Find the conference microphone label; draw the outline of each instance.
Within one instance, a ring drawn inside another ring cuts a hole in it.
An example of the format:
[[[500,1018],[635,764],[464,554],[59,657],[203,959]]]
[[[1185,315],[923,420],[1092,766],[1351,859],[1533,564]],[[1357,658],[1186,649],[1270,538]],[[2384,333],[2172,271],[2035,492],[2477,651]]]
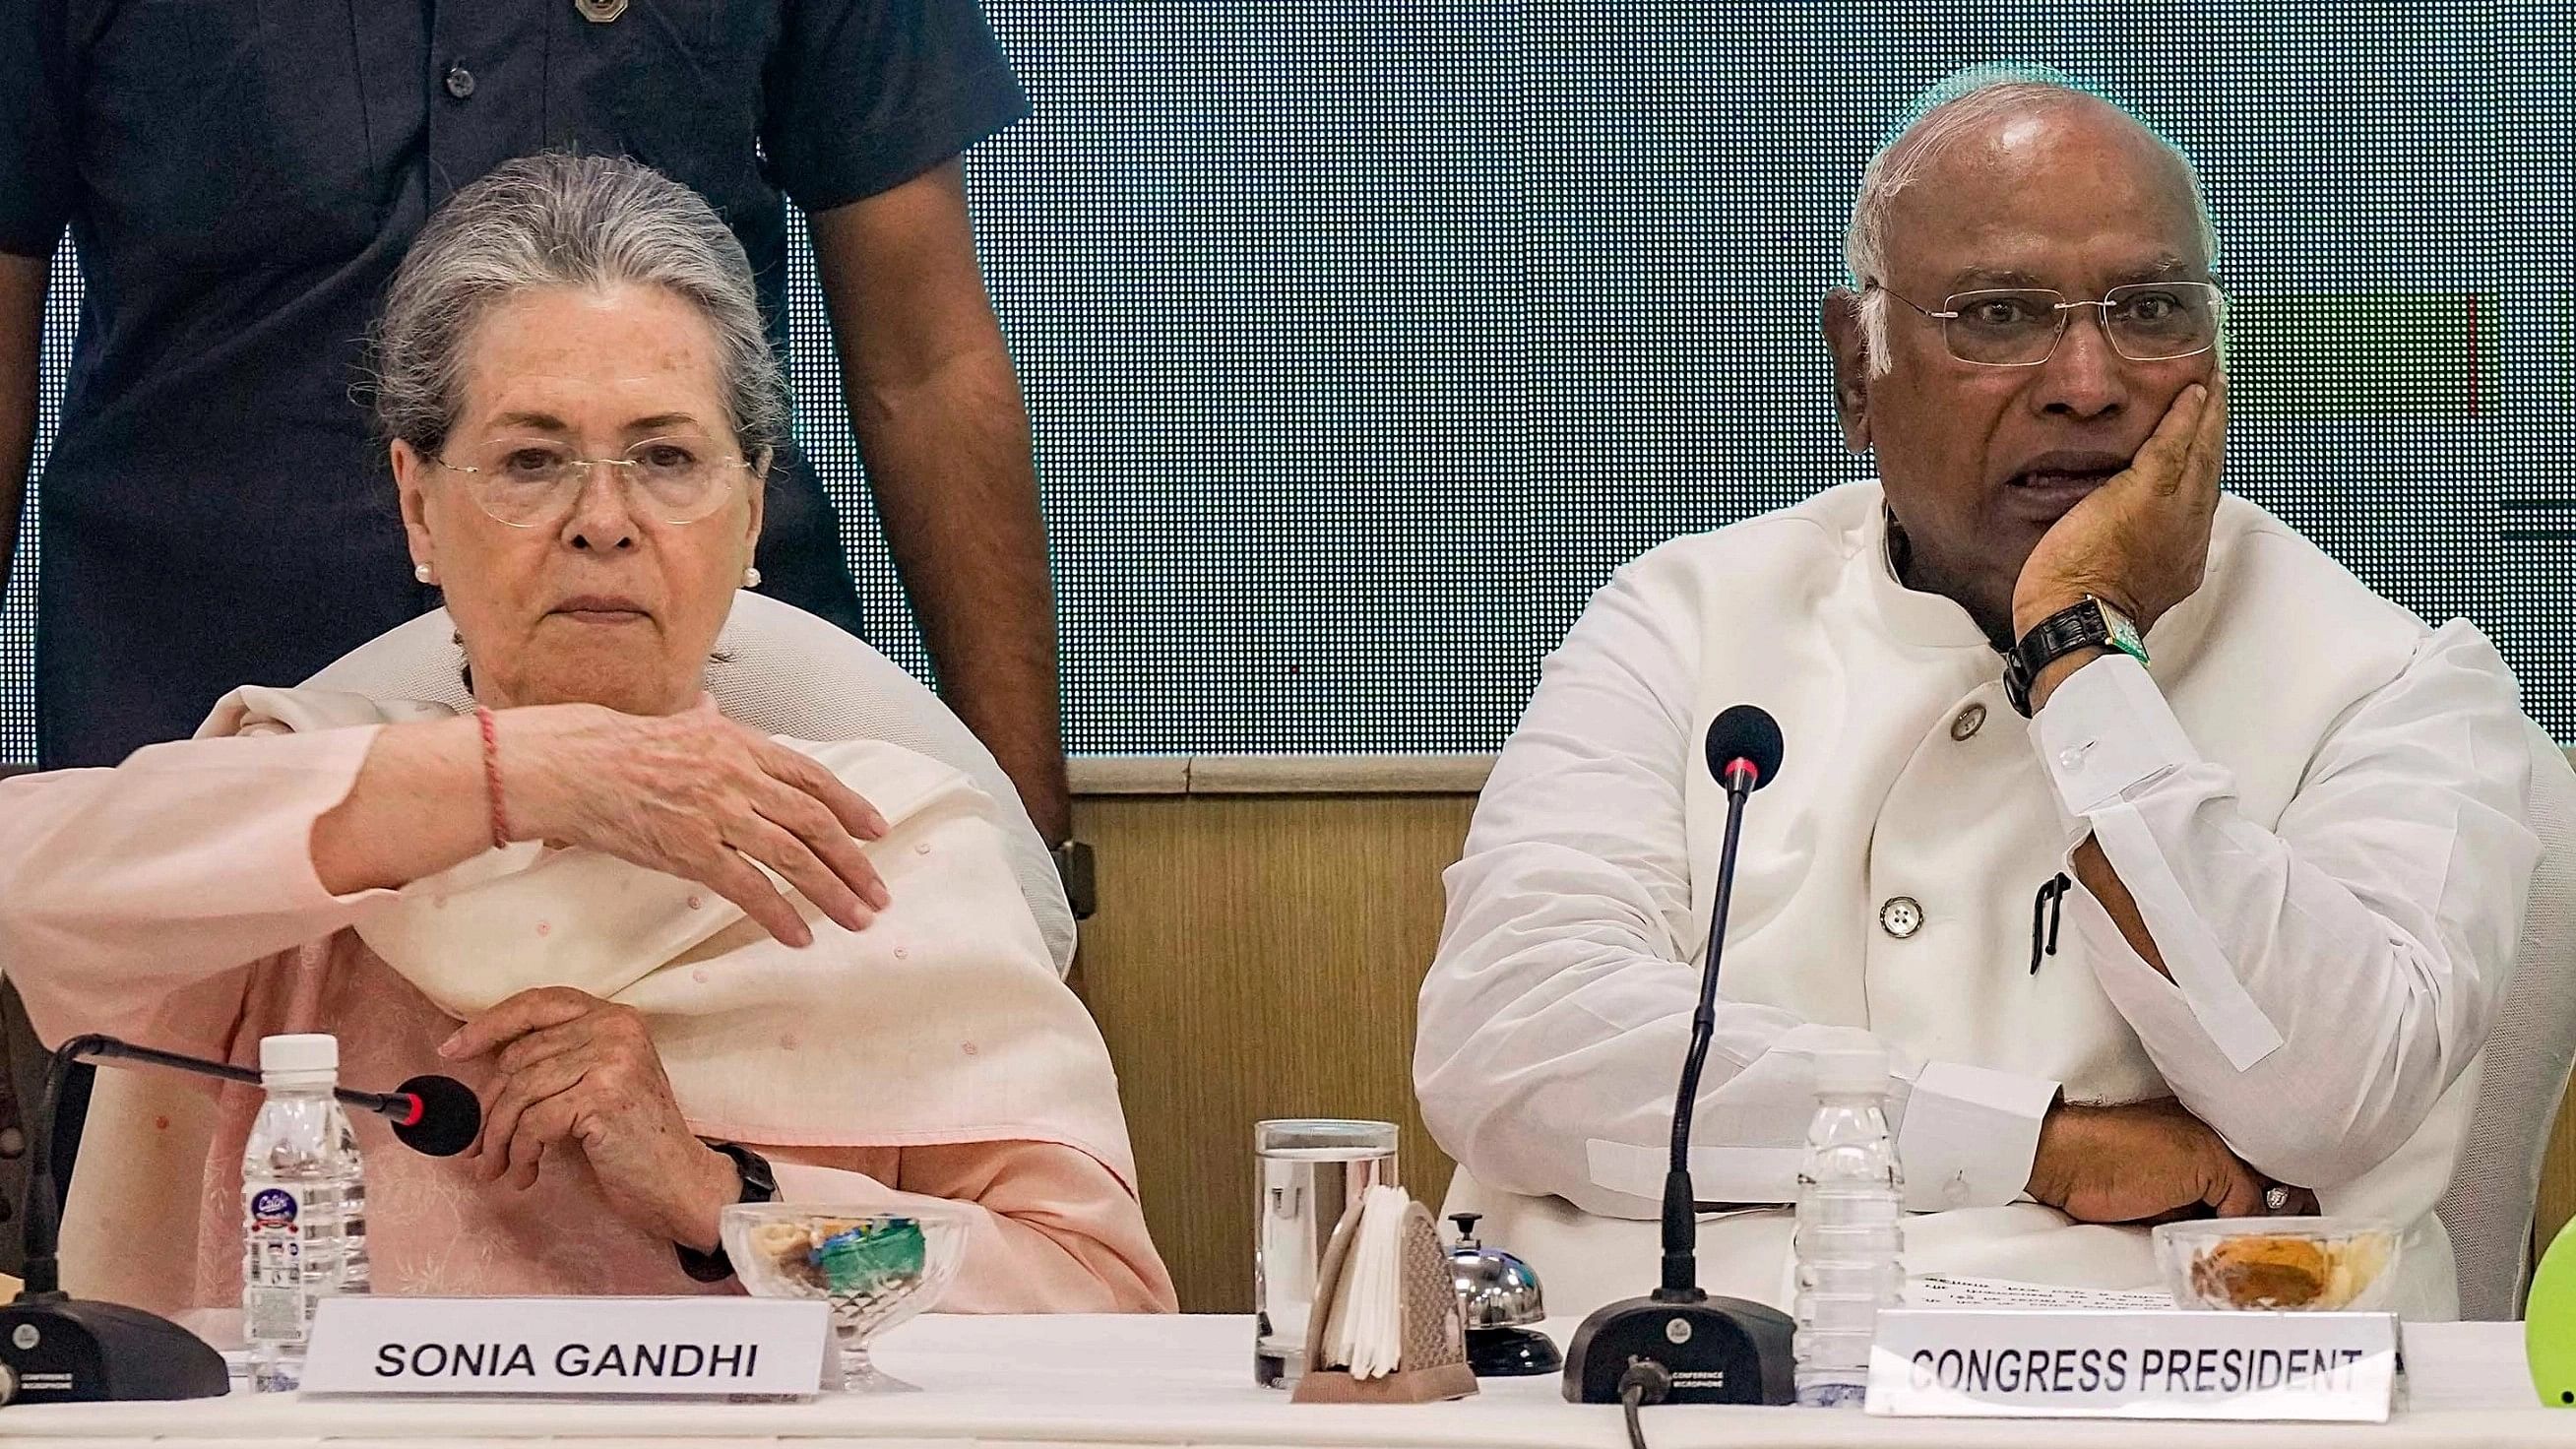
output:
[[[818,1392],[838,1367],[827,1306],[819,1301],[703,1297],[638,1298],[456,1299],[358,1296],[326,1298],[317,1307],[303,1387],[306,1394],[377,1395],[800,1396]]]

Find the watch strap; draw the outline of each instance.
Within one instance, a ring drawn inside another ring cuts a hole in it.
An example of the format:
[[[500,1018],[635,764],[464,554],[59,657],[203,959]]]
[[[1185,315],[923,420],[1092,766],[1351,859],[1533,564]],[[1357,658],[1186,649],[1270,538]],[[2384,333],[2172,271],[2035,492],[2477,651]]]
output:
[[[2114,648],[2113,628],[2101,602],[2089,597],[2041,620],[2007,652],[2004,682],[2008,702],[2024,719],[2031,716],[2029,693],[2038,674],[2059,659],[2086,648]]]
[[[767,1160],[739,1144],[707,1140],[703,1144],[733,1161],[742,1184],[737,1203],[762,1203],[776,1201],[778,1191],[773,1170]],[[735,1276],[728,1254],[720,1241],[712,1251],[702,1252],[676,1242],[673,1246],[681,1268],[694,1282],[718,1283]]]

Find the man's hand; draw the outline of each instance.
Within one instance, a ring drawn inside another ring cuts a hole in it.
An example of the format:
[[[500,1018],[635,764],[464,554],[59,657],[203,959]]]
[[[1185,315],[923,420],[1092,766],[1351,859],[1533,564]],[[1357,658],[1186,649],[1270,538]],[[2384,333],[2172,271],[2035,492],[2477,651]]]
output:
[[[2092,595],[2123,611],[2141,632],[2198,588],[2204,575],[2222,468],[2227,407],[2223,377],[2205,387],[2197,383],[2182,390],[2128,468],[2112,478],[2051,526],[2022,566],[2013,600],[2015,636],[2020,637],[2049,616]]]
[[[2171,1098],[2122,1106],[2092,1107],[2062,1104],[2052,1108],[2043,1123],[2028,1189],[2034,1199],[2084,1223],[2152,1223],[2190,1218],[2294,1215],[2316,1212],[2314,1194],[2294,1187],[2276,1211],[2265,1200],[2274,1185],[2236,1156],[2216,1133]]]
[[[701,1252],[718,1245],[720,1211],[739,1198],[740,1178],[733,1161],[698,1141],[682,1116],[639,1013],[568,987],[542,987],[516,994],[460,1027],[439,1049],[442,1056],[462,1062],[491,1054],[498,1073],[487,1094],[483,1135],[471,1151],[482,1181],[508,1179],[522,1191],[534,1184],[548,1155],[578,1149],[586,1158],[612,1209],[637,1227]]]

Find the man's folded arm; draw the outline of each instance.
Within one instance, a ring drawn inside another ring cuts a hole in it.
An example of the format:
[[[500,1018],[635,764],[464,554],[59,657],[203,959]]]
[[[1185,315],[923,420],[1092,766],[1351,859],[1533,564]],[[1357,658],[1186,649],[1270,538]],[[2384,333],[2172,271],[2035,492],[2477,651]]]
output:
[[[1415,1087],[1436,1138],[1489,1187],[1559,1197],[1601,1215],[1651,1217],[1698,983],[1682,771],[1693,767],[1691,684],[1699,664],[1692,610],[1677,590],[1658,588],[1653,554],[1606,585],[1545,668],[1539,689],[1486,786],[1462,860],[1448,872],[1449,910],[1440,951],[1421,992]],[[1784,1010],[1721,1001],[1695,1122],[1695,1188],[1703,1201],[1784,1202],[1794,1195],[1797,1151],[1813,1108],[1813,1052],[1832,1035]],[[1924,1208],[2004,1203],[2021,1194],[2055,1083],[1899,1057],[1891,1081],[1891,1112],[1908,1174],[1909,1205]]]
[[[2119,655],[2077,669],[2046,701],[2033,736],[2076,838],[2090,832],[2116,881],[2084,881],[2067,911],[2099,978],[2181,1100],[2251,1165],[2280,1181],[2330,1189],[2377,1165],[2409,1137],[2482,1046],[2511,967],[2538,842],[2523,822],[2531,759],[2514,679],[2482,635],[2456,622],[2426,638],[2402,673],[2351,710],[2320,746],[2299,792],[2270,831],[2244,817],[2229,771],[2200,758],[2145,669]]]

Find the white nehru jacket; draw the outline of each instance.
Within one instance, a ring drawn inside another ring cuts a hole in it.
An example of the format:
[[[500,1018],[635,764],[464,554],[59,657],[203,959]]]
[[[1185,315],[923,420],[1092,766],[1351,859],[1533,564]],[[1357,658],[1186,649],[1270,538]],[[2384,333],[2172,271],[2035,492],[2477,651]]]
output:
[[[2263,1174],[2315,1189],[2327,1211],[2381,1215],[2409,1228],[2404,1306],[2426,1315],[2456,1312],[2450,1250],[2434,1218],[2475,1098],[2476,1061],[2510,968],[2538,843],[2522,821],[2530,761],[2514,679],[2483,636],[2464,622],[2428,630],[2255,505],[2230,497],[2218,509],[2206,583],[2149,634],[2150,667],[2113,655],[2079,669],[2028,724],[2004,700],[2000,659],[1958,604],[1893,579],[1880,488],[1864,483],[1644,555],[1602,588],[1556,654],[1488,783],[1449,888],[1445,935],[1422,991],[1415,1078],[1431,1129],[1506,1217],[1492,1238],[1527,1255],[1617,1258],[1627,1293],[1651,1284],[1652,1229],[1654,1211],[1711,901],[1725,801],[1698,758],[1706,722],[1739,701],[1766,707],[1786,732],[1786,763],[1748,811],[1712,1048],[1694,1131],[1695,1186],[1704,1202],[1790,1202],[1822,1029],[1867,1027],[1892,1049],[1892,1115],[1913,1210],[1908,1267],[2113,1287],[2155,1282],[2141,1233],[2081,1226],[2021,1199],[2047,1105],[2177,1097]],[[2036,897],[2091,833],[2135,898],[2173,978],[2150,969],[2080,883],[2064,899],[2055,953],[2032,965]],[[1781,1300],[1787,1216],[1774,1208],[1703,1225],[1704,1273],[1712,1288]]]

